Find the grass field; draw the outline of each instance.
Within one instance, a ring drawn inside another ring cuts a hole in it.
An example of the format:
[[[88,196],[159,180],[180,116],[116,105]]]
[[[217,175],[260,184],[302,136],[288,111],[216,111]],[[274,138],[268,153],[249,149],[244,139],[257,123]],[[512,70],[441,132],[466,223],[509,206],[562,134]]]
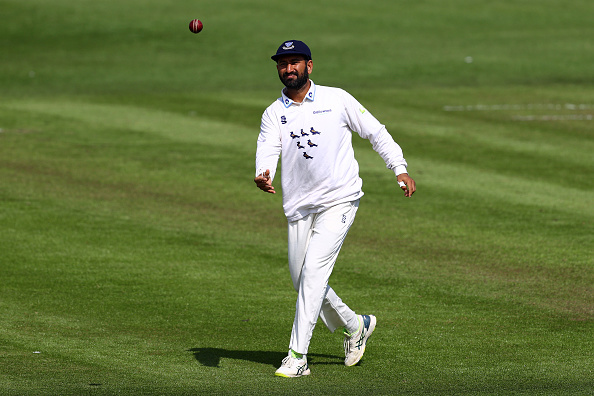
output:
[[[0,0],[0,395],[206,394],[389,395],[395,394],[594,395],[594,103],[594,3],[585,0],[455,1],[332,0],[308,5],[272,1],[87,0]],[[342,336],[317,326],[308,356],[313,375],[291,381],[272,376],[287,349],[296,300],[286,262],[286,224],[279,195],[262,194],[253,184],[255,144],[262,112],[279,94],[281,86],[269,55],[286,39],[303,39],[313,50],[315,83],[345,87],[384,123],[403,149],[419,188],[413,199],[404,199],[391,174],[366,140],[354,139],[366,194],[330,281],[337,292],[356,312],[376,314],[379,323],[362,362],[351,369],[343,366]],[[188,32],[188,22],[199,17],[206,27],[198,36]]]

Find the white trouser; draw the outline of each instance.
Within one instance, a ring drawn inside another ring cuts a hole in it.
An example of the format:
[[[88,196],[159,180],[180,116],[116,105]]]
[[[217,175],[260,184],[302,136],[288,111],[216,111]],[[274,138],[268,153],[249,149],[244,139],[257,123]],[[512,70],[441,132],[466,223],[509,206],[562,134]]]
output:
[[[309,345],[318,316],[332,333],[339,327],[358,322],[356,314],[342,301],[328,284],[335,262],[348,231],[354,220],[360,201],[356,200],[331,207],[319,213],[311,214],[300,220],[288,223],[288,248],[289,266],[294,288],[298,293],[295,316],[290,343],[290,348],[299,353],[307,354]]]

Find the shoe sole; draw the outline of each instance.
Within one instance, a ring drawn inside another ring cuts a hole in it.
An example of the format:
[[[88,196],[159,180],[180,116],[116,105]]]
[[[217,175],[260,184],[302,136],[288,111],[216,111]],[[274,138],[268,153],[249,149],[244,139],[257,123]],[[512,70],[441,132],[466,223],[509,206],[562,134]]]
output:
[[[362,351],[361,354],[357,360],[353,363],[349,364],[344,364],[348,367],[351,367],[359,363],[365,352],[367,342],[370,337],[375,329],[377,321],[375,316],[369,314],[370,318],[370,324],[369,329],[364,338]]]
[[[289,375],[282,373],[275,373],[275,376],[277,376],[285,378],[295,378],[303,376],[310,375],[310,371],[309,369],[299,375]]]

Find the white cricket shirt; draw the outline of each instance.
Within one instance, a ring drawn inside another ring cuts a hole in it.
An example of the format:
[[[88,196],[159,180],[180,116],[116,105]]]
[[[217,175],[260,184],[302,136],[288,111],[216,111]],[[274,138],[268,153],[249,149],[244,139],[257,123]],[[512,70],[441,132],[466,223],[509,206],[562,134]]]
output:
[[[362,196],[362,181],[359,175],[359,167],[354,155],[352,144],[352,132],[356,132],[362,137],[370,141],[374,150],[382,157],[388,168],[394,171],[396,175],[406,172],[407,165],[400,147],[393,139],[384,126],[373,116],[351,95],[342,89],[316,85],[311,81],[311,87],[302,103],[295,103],[282,92],[282,96],[269,106],[262,115],[261,128],[257,143],[256,162],[256,176],[268,170],[274,180],[279,156],[281,157],[281,176],[284,212],[289,222],[298,220],[311,213],[315,213],[337,204],[355,200]]]

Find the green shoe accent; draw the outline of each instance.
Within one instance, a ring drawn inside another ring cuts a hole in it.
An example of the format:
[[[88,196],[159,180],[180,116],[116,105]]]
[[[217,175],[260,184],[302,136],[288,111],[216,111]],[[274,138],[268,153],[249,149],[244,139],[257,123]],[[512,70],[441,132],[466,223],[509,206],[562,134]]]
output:
[[[290,352],[291,356],[294,358],[302,359],[303,358],[303,354],[298,353],[295,351],[291,349]]]
[[[359,327],[358,328],[355,332],[351,333],[348,331],[346,327],[345,327],[343,332],[345,336],[351,337],[355,334],[361,329],[363,324],[361,318],[362,317],[358,315],[357,318],[359,323]]]

